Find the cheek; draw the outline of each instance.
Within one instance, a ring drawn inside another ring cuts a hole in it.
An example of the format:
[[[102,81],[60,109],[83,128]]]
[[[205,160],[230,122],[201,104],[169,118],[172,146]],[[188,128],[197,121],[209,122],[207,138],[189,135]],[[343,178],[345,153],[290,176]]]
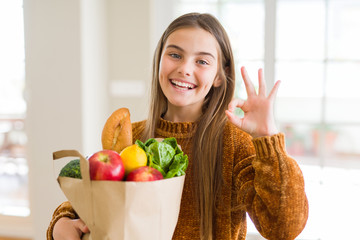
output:
[[[217,71],[215,68],[214,70],[210,70],[209,72],[209,70],[200,72],[201,77],[203,84],[207,87],[205,88],[210,88],[214,83],[215,79],[217,75]]]
[[[170,62],[167,58],[163,58],[160,63],[159,68],[159,75],[162,76],[160,75],[165,75],[169,73],[171,71],[172,67],[171,64],[172,66],[171,60]]]
[[[161,60],[160,64],[159,65],[159,81],[161,89],[163,90],[164,87],[168,81],[167,78],[168,80],[169,69],[169,65],[166,60]]]

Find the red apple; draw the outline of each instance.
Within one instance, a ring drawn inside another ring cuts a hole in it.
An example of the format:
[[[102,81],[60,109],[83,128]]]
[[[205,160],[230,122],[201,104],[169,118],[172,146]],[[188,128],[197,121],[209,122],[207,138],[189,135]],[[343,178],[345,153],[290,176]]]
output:
[[[97,152],[90,156],[89,160],[90,176],[91,180],[101,180],[120,181],[124,179],[125,171],[124,165],[122,160],[120,156],[117,152],[110,150],[102,150]]]
[[[126,180],[127,181],[135,181],[139,182],[154,181],[163,179],[163,176],[161,172],[154,168],[148,166],[144,166],[135,169],[128,174]]]

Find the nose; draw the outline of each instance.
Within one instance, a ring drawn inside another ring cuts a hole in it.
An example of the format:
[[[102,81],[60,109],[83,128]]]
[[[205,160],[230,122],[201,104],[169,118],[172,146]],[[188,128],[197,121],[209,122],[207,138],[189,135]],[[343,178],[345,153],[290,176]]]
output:
[[[184,76],[191,76],[193,71],[193,64],[192,66],[191,61],[187,60],[184,60],[180,62],[178,68],[178,73],[179,73]]]

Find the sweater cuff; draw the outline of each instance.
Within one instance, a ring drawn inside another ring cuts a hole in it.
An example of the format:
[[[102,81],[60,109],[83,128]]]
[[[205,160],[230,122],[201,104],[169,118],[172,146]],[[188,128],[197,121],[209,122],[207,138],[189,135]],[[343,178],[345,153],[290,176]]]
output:
[[[285,142],[285,137],[283,133],[279,133],[274,135],[255,138],[252,140],[256,151],[256,155],[261,158],[263,157],[267,157],[274,156],[274,154],[283,154],[287,155],[286,151]]]
[[[76,214],[70,211],[65,211],[55,216],[51,221],[47,230],[47,240],[53,240],[53,230],[56,223],[59,219],[63,217],[67,217],[73,219],[77,218]]]

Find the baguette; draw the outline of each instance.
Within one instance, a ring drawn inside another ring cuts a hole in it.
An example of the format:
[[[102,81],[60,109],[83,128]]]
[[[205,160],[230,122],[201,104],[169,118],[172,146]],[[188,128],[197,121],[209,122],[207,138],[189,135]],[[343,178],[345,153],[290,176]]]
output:
[[[102,145],[103,149],[113,150],[119,153],[126,147],[132,145],[132,128],[130,118],[130,111],[126,108],[120,108],[112,113],[110,117],[107,120],[104,126],[102,133]]]

